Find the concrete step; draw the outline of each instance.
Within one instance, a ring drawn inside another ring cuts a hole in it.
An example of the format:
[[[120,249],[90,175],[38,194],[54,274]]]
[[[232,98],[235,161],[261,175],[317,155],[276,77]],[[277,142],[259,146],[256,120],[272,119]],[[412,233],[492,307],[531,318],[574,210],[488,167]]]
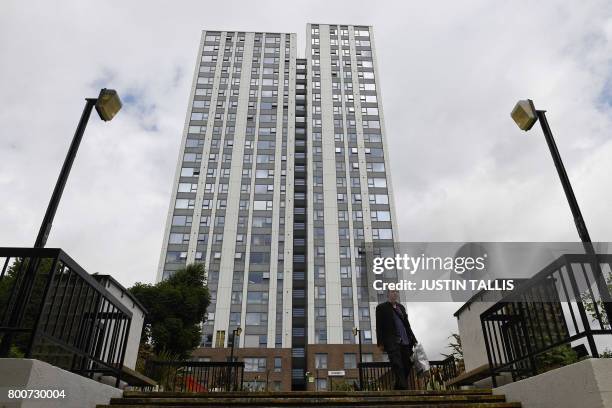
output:
[[[358,406],[370,408],[388,408],[391,406],[395,408],[521,408],[521,404],[514,402],[486,403],[451,403],[429,404],[404,404],[400,403],[396,404],[390,404],[387,402],[383,404],[354,405],[349,403],[327,404],[323,405],[325,407],[353,407]],[[236,408],[238,405],[210,405],[206,403],[199,405],[182,405],[178,403],[174,405],[164,405],[165,407],[178,408],[210,407],[221,408]],[[243,407],[255,406],[258,408],[293,408],[305,405],[240,405]],[[123,408],[157,408],[161,405],[120,405]],[[119,405],[98,405],[97,408],[117,408]]]
[[[238,398],[242,397],[257,398],[326,398],[349,397],[361,396],[366,397],[378,396],[382,397],[405,396],[440,395],[492,395],[492,390],[485,388],[481,389],[447,390],[416,390],[394,391],[286,391],[252,392],[213,392],[207,393],[185,392],[174,392],[170,391],[162,392],[152,392],[124,391],[123,398]]]
[[[162,398],[158,397],[142,398],[115,398],[111,400],[111,404],[116,405],[132,404],[153,405],[170,405],[178,403],[182,405],[199,405],[203,404],[214,405],[298,405],[323,405],[331,403],[350,403],[355,405],[392,403],[427,403],[476,402],[505,402],[505,397],[501,395],[423,395],[419,396],[409,395],[397,395],[392,397],[386,396],[375,396],[329,397],[325,396],[311,397],[292,397],[288,398],[278,397],[253,397],[249,396],[228,398],[201,397],[187,398]]]
[[[383,408],[396,407],[425,408],[521,408],[520,403],[506,402],[504,395],[493,395],[491,389],[474,389],[476,390],[428,391],[345,392],[315,392],[311,391],[295,392],[241,392],[207,393],[153,392],[124,392],[123,398],[112,398],[109,405],[99,405],[98,408],[157,408],[162,407],[183,408],[206,407],[226,408],[249,407],[268,408],[327,407],[352,407]]]

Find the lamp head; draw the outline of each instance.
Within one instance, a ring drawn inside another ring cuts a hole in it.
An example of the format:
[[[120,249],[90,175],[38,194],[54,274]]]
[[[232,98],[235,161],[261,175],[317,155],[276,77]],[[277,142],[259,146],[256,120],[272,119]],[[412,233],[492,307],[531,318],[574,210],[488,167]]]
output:
[[[239,336],[240,336],[242,331],[241,327],[238,327],[236,330],[236,335]]]
[[[527,131],[530,130],[537,120],[537,116],[535,107],[532,100],[527,99],[518,101],[511,113],[511,117],[521,130]]]
[[[116,91],[115,90],[103,88],[100,92],[95,107],[101,119],[105,121],[109,121],[113,119],[113,118],[122,107],[122,103]]]
[[[352,331],[354,336],[356,336],[358,332],[359,329],[357,327],[353,327]]]

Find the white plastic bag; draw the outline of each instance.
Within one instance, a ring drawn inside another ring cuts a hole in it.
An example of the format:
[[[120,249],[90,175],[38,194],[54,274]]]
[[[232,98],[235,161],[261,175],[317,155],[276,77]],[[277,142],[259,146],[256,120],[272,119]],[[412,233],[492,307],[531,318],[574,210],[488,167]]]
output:
[[[414,350],[412,357],[412,361],[415,369],[417,373],[423,373],[429,371],[430,367],[429,361],[426,354],[424,349],[421,343],[417,343]]]

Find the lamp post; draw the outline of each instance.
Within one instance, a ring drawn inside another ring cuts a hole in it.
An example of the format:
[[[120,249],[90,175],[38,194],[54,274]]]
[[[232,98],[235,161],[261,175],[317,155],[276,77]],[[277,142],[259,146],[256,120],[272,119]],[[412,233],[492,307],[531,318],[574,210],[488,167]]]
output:
[[[35,248],[44,248],[51,229],[52,223],[68,177],[92,110],[95,107],[100,117],[104,121],[110,121],[122,107],[121,101],[116,91],[104,88],[100,92],[98,98],[86,98],[86,103],[76,130],[58,178],[34,245]]]
[[[528,99],[518,101],[511,113],[511,117],[520,129],[526,131],[530,130],[538,119],[543,132],[573,216],[576,227],[586,253],[590,256],[592,264],[595,281],[602,298],[608,321],[612,320],[612,303],[605,278],[602,271],[593,245],[573,190],[545,114],[546,110],[537,110],[532,100]],[[589,335],[589,344],[594,358],[599,356],[597,350],[593,337]],[[586,320],[586,315],[582,306],[580,312]]]
[[[230,384],[234,383],[232,380],[232,372],[234,360],[234,350],[236,339],[236,337],[239,337],[242,331],[241,327],[238,327],[232,331],[232,343],[230,357],[230,362],[228,380]]]
[[[237,327],[237,328],[233,330],[232,335],[232,344],[230,357],[230,361],[233,362],[234,362],[234,350],[236,338],[240,336],[242,331],[241,327]]]
[[[97,98],[86,98],[86,103],[54,189],[33,248],[44,248],[68,177],[92,110],[95,107],[101,119],[109,122],[123,106],[115,90],[103,88]],[[29,302],[32,291],[34,279],[40,259],[35,257],[27,262],[27,268],[17,296],[17,300],[9,318],[8,327],[17,326],[22,320],[25,309]],[[7,355],[13,336],[10,332],[0,341],[0,356]],[[32,337],[25,356],[30,357],[33,338]]]
[[[354,336],[358,336],[358,340],[359,360],[358,369],[359,375],[360,389],[363,390],[363,382],[361,365],[362,361],[362,346],[361,335],[361,331],[359,328],[355,327],[353,329],[353,334]]]

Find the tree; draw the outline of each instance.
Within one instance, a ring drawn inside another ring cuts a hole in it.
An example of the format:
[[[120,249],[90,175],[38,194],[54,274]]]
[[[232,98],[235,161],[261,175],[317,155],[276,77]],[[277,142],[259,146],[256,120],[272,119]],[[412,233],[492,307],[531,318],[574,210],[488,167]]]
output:
[[[21,310],[22,316],[18,327],[24,331],[17,332],[0,339],[10,342],[9,357],[21,358],[25,355],[27,347],[33,334],[34,327],[41,309],[44,291],[48,281],[54,259],[50,258],[14,258],[4,275],[0,280],[0,319],[3,315],[7,323],[11,313],[15,312],[17,305],[19,290],[27,283],[32,285],[29,291],[29,301]],[[29,278],[34,280],[25,282],[24,277],[27,272],[33,273]]]
[[[590,314],[592,318],[592,322],[599,323],[599,319],[600,318],[604,329],[610,329],[610,324],[609,317],[605,311],[604,302],[600,299],[595,301],[588,290],[585,290],[581,295],[581,299],[583,303],[585,310]],[[608,291],[608,293],[612,293],[612,273],[608,273],[607,275],[608,276],[604,275],[605,280]],[[600,317],[598,319],[598,312]]]
[[[208,289],[205,284],[205,272],[202,264],[190,264],[174,273],[171,277],[154,285],[150,284],[137,283],[128,290],[146,307],[148,313],[145,319],[141,345],[151,344],[156,355],[165,352],[174,354],[182,358],[186,358],[194,348],[200,344],[201,332],[200,324],[205,320],[207,307],[210,303],[210,297]]]
[[[452,352],[448,354],[441,353],[446,358],[451,356],[458,360],[463,360],[464,356],[463,355],[463,351],[460,337],[458,333],[453,333],[447,338],[450,340],[447,346]]]

